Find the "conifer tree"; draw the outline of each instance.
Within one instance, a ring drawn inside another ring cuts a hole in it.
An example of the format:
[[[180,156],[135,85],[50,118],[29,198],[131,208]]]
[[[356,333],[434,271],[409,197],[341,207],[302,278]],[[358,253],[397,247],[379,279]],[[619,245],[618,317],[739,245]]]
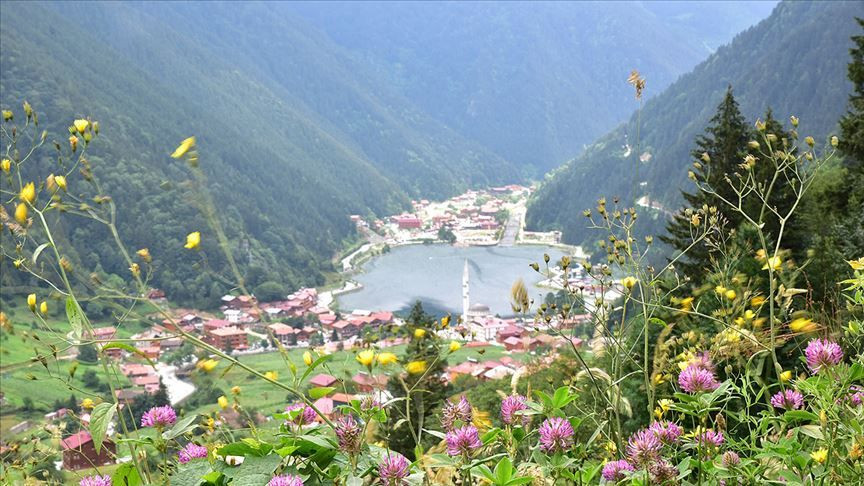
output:
[[[804,211],[807,219],[795,228],[807,242],[813,256],[813,261],[808,268],[808,278],[813,287],[813,299],[820,299],[828,293],[837,294],[836,282],[838,275],[848,275],[851,269],[844,261],[864,256],[864,35],[852,36],[854,47],[850,50],[851,60],[848,66],[848,76],[853,85],[846,114],[839,121],[840,131],[838,148],[842,159],[842,167],[828,171],[822,178],[821,185],[806,200]],[[864,20],[858,19],[859,24],[864,28]],[[813,227],[819,227],[818,231],[813,232]]]
[[[730,85],[723,100],[718,106],[716,114],[712,117],[704,135],[697,138],[695,148],[691,153],[697,162],[694,166],[693,177],[699,184],[709,186],[726,200],[735,200],[734,192],[725,179],[727,175],[735,172],[747,153],[747,144],[752,138],[752,132],[741,113]],[[692,245],[690,218],[681,211],[666,225],[667,235],[660,238],[680,252]],[[704,269],[709,266],[709,251],[704,245],[697,245],[691,248],[683,261],[679,261],[678,266],[682,271],[697,283]],[[681,192],[688,208],[700,208],[704,205],[715,206],[723,212],[731,227],[736,227],[741,217],[723,211],[723,205],[718,197],[699,190],[693,192]]]

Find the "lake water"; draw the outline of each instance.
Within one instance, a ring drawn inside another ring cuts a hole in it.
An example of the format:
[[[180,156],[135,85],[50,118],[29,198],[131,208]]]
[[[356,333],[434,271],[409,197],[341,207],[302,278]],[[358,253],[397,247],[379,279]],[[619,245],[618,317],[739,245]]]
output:
[[[363,266],[363,271],[353,278],[364,286],[360,291],[338,296],[340,308],[347,310],[357,309],[402,311],[410,308],[417,299],[422,300],[426,312],[462,314],[462,281],[464,262],[468,260],[471,304],[481,303],[489,306],[492,312],[503,316],[512,315],[509,299],[511,285],[520,277],[525,281],[530,296],[536,300],[549,292],[534,285],[543,278],[528,265],[535,261],[543,267],[543,253],[548,253],[554,263],[565,253],[561,249],[546,246],[476,247],[461,248],[442,244],[405,246],[394,248],[391,252],[372,259]]]

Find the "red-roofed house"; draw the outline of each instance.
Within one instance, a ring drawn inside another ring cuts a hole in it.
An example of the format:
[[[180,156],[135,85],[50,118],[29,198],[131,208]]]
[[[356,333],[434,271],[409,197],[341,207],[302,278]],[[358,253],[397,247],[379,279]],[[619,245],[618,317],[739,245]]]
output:
[[[514,337],[521,337],[525,333],[525,329],[521,327],[509,325],[501,329],[497,333],[497,340],[503,343],[507,338]]]
[[[217,329],[225,327],[231,326],[231,322],[226,320],[218,319],[210,319],[204,323],[203,329],[205,333]]]
[[[370,393],[377,389],[384,389],[388,381],[387,375],[379,375],[373,376],[365,372],[359,372],[351,378],[359,392]]]
[[[114,443],[109,438],[104,439],[99,453],[97,453],[90,433],[86,431],[81,431],[62,440],[63,457],[62,464],[64,470],[76,470],[113,464],[116,453],[116,448]]]
[[[245,331],[232,326],[213,329],[208,331],[205,339],[211,344],[216,347],[223,350],[229,349],[236,350],[243,350],[248,348],[247,335]]]
[[[422,220],[416,216],[407,214],[402,214],[404,215],[397,216],[393,218],[395,223],[397,224],[400,229],[417,229],[422,227]]]
[[[337,378],[331,375],[327,374],[319,374],[311,378],[309,382],[311,386],[318,387],[325,387],[332,386],[338,382]]]

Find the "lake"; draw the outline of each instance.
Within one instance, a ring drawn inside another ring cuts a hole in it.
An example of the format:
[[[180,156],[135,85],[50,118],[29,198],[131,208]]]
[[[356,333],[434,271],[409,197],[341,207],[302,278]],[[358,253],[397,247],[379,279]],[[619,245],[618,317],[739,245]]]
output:
[[[504,247],[457,247],[441,244],[396,247],[388,253],[374,258],[362,266],[363,271],[353,278],[364,286],[361,290],[338,297],[340,308],[347,310],[357,309],[402,311],[409,309],[417,299],[421,300],[427,312],[462,314],[462,280],[464,261],[468,260],[471,304],[481,303],[487,305],[493,313],[505,316],[513,314],[509,301],[510,287],[520,277],[525,281],[530,296],[536,300],[549,291],[535,286],[543,278],[528,265],[535,261],[543,267],[543,254],[547,252],[555,263],[565,253],[557,248],[537,245]]]

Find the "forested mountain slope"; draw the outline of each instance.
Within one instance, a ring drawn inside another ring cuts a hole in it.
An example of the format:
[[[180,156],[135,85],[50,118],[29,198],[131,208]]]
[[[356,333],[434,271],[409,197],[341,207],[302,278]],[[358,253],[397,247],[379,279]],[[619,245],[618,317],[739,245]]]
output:
[[[482,143],[505,158],[535,168],[537,175],[571,158],[589,143],[625,119],[634,107],[632,94],[619,79],[636,67],[651,74],[650,86],[659,91],[705,58],[724,41],[768,15],[772,2],[353,2],[292,2],[283,6],[297,11],[339,43],[378,67],[406,96],[448,126]]]
[[[289,286],[319,283],[331,257],[354,232],[348,214],[384,214],[406,207],[409,196],[448,194],[468,185],[514,181],[517,175],[512,166],[418,112],[398,96],[376,95],[360,67],[341,55],[337,46],[286,21],[273,24],[259,11],[249,14],[267,25],[248,24],[250,37],[257,31],[261,56],[257,57],[235,44],[228,10],[211,9],[207,24],[187,6],[107,3],[87,4],[2,3],[0,71],[0,104],[20,111],[21,101],[30,101],[53,138],[61,141],[73,117],[90,116],[101,123],[102,132],[89,157],[106,190],[121,206],[120,228],[130,245],[149,248],[161,265],[154,282],[179,301],[211,299],[227,288],[204,277],[182,253],[182,238],[193,228],[207,230],[182,183],[189,174],[167,155],[188,135],[197,135],[204,169],[250,286],[271,279]],[[129,271],[110,248],[104,232],[84,223],[68,229],[67,235],[81,256],[100,263],[97,269],[119,274]],[[201,42],[188,34],[205,31],[212,25],[220,26]],[[219,266],[218,252],[210,245],[210,264]],[[266,53],[265,36],[281,57]],[[47,171],[48,153],[39,163]],[[485,170],[483,164],[494,165],[499,171]],[[268,67],[267,58],[280,61]]]
[[[783,121],[793,114],[802,120],[799,132],[821,141],[836,130],[837,121],[844,111],[851,86],[846,75],[850,37],[858,32],[854,16],[864,16],[864,8],[860,2],[784,2],[777,7],[770,17],[741,34],[659,95],[647,101],[642,112],[638,151],[634,148],[640,115],[634,114],[629,121],[598,140],[581,155],[550,175],[530,203],[527,219],[530,228],[557,228],[563,230],[565,241],[579,243],[588,236],[582,211],[595,205],[598,198],[620,196],[631,205],[638,197],[647,196],[673,210],[680,206],[680,188],[688,188],[687,172],[692,161],[689,153],[730,84],[744,114],[752,123],[769,108]],[[662,214],[655,212],[655,227],[662,228]],[[651,71],[646,71],[649,89],[651,85]]]

